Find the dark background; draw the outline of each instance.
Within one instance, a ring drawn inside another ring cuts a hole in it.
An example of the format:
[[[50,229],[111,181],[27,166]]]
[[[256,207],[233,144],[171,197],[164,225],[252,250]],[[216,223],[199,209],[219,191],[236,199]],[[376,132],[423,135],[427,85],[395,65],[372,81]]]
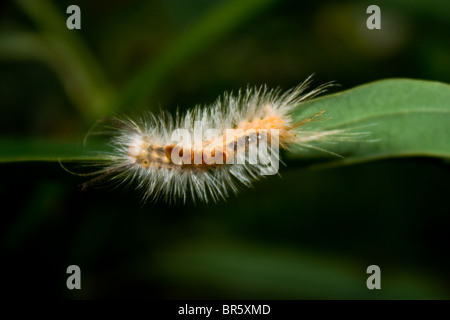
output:
[[[280,171],[281,177],[271,176],[223,203],[171,206],[164,203],[140,204],[140,195],[131,188],[81,190],[79,185],[87,179],[68,174],[56,163],[32,162],[1,164],[0,192],[2,203],[0,226],[2,292],[6,297],[55,298],[218,298],[269,299],[340,298],[363,299],[450,298],[449,196],[450,166],[441,159],[410,158],[386,160],[331,169],[313,170],[289,161]],[[450,82],[450,4],[446,1],[349,1],[343,2],[257,1],[238,18],[232,15],[202,24],[207,19],[232,8],[234,2],[221,0],[180,1],[53,1],[65,30],[66,8],[71,4],[80,5],[83,29],[70,31],[77,34],[101,68],[110,89],[104,113],[130,113],[161,108],[171,111],[211,103],[225,91],[261,84],[288,89],[315,72],[315,85],[332,80],[342,85],[333,92],[383,78],[404,77]],[[94,96],[77,90],[71,80],[75,73],[66,68],[56,67],[59,53],[48,52],[40,55],[21,44],[20,35],[24,33],[41,34],[43,28],[14,0],[0,4],[0,138],[81,141],[100,113],[84,110],[77,96],[92,101]],[[66,288],[66,268],[73,264],[81,267],[83,289],[71,291]],[[366,29],[366,9],[371,3],[381,6],[382,30]],[[381,290],[368,291],[366,268],[373,264],[381,266]],[[149,64],[151,70],[140,84],[129,81]],[[220,30],[202,39],[203,29],[197,26]],[[131,93],[121,100],[123,89]],[[182,42],[198,36],[200,41]]]

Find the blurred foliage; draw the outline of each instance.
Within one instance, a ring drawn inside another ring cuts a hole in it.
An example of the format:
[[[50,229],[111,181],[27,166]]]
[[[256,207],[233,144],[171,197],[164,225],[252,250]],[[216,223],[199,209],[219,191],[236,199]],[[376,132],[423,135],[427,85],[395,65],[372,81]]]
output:
[[[91,190],[82,193],[78,185],[85,179],[67,174],[57,163],[2,163],[3,175],[0,187],[3,203],[0,239],[4,283],[2,288],[10,296],[89,298],[117,297],[184,298],[450,298],[450,259],[448,255],[450,217],[447,202],[450,173],[448,165],[439,159],[413,158],[378,162],[318,171],[305,169],[291,159],[281,171],[282,178],[270,177],[224,203],[168,207],[163,203],[142,205],[134,190]],[[379,1],[382,13],[382,30],[369,31],[365,26],[367,1],[321,2],[233,0],[85,1],[16,0],[0,3],[0,139],[25,143],[14,147],[26,156],[39,140],[44,145],[36,150],[48,155],[67,143],[80,146],[83,136],[100,116],[123,112],[132,114],[141,110],[189,108],[198,103],[210,103],[225,90],[266,83],[270,87],[290,88],[315,72],[316,84],[336,80],[345,89],[382,78],[401,77],[450,82],[449,2],[445,1]],[[72,264],[80,265],[82,272],[82,290],[73,292],[65,288],[66,268]],[[372,264],[380,265],[382,272],[382,290],[370,292],[365,286],[366,268]],[[65,28],[66,8],[73,3],[79,5],[82,13],[82,30],[70,31]],[[425,141],[431,125],[440,134],[445,119],[428,119],[424,129],[419,120],[408,117]]]

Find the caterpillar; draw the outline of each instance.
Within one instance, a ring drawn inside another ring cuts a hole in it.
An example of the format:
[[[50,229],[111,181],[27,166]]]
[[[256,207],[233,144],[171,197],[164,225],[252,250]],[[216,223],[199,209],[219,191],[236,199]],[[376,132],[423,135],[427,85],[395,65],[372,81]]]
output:
[[[237,193],[239,184],[249,187],[264,175],[275,174],[278,170],[279,148],[289,149],[295,145],[333,153],[314,144],[318,141],[331,141],[342,140],[346,133],[342,130],[310,131],[307,124],[321,119],[325,109],[298,121],[293,121],[293,111],[302,107],[302,103],[327,90],[334,83],[326,83],[306,93],[311,81],[311,76],[298,86],[283,93],[278,89],[269,90],[266,86],[248,89],[235,95],[227,93],[212,105],[205,107],[197,106],[183,115],[177,114],[173,116],[166,112],[155,114],[149,113],[138,119],[122,116],[102,121],[103,132],[110,136],[110,143],[113,151],[105,156],[107,160],[101,169],[93,173],[96,177],[82,185],[85,188],[103,181],[132,184],[143,193],[142,201],[161,199],[170,203],[177,202],[186,202],[188,198],[205,202],[211,201],[216,202],[229,197],[230,193]]]

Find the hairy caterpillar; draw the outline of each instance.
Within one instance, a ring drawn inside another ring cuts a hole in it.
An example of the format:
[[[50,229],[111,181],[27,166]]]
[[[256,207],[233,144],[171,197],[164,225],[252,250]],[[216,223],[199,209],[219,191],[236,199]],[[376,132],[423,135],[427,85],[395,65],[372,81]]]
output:
[[[98,176],[85,183],[84,187],[106,180],[112,180],[121,183],[134,183],[143,193],[143,200],[163,198],[167,202],[186,201],[188,197],[206,202],[210,200],[216,202],[229,196],[230,192],[236,193],[239,183],[249,186],[263,175],[276,173],[277,170],[267,171],[268,165],[275,165],[276,169],[279,161],[278,147],[286,149],[296,145],[332,153],[313,144],[318,141],[345,140],[345,130],[311,131],[305,125],[320,118],[324,111],[318,112],[300,121],[294,122],[291,113],[297,108],[301,107],[301,103],[316,96],[327,89],[332,83],[322,85],[306,93],[311,77],[296,87],[282,94],[279,90],[269,90],[265,87],[249,89],[237,95],[227,94],[211,106],[204,108],[198,106],[181,116],[177,113],[174,117],[164,112],[158,115],[150,114],[138,120],[133,120],[127,117],[109,119],[104,127],[106,133],[111,135],[110,142],[114,151],[107,155],[107,161],[102,169],[94,173]],[[180,129],[195,133],[180,141]],[[202,129],[199,136],[197,131],[199,125]]]

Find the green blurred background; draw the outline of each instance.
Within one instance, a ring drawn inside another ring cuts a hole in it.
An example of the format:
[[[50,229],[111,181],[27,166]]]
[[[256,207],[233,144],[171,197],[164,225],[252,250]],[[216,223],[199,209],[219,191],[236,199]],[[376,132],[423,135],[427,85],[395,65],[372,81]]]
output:
[[[450,166],[440,159],[411,158],[387,160],[345,167],[316,170],[290,160],[280,171],[281,177],[271,176],[225,202],[170,207],[163,203],[140,204],[140,195],[132,189],[93,189],[83,192],[79,185],[87,179],[68,174],[57,163],[31,162],[1,164],[2,175],[0,186],[2,204],[0,230],[2,289],[8,297],[91,298],[145,298],[182,299],[205,298],[282,299],[324,298],[329,299],[450,299],[449,227],[450,223],[449,194]],[[46,1],[2,1],[0,10],[0,138],[80,144],[88,130],[101,116],[164,109],[171,111],[211,103],[225,91],[261,84],[286,89],[297,85],[313,72],[316,85],[333,80],[342,85],[333,92],[383,78],[407,77],[450,82],[450,2],[417,0],[365,1],[278,1],[274,0]],[[66,268],[73,264],[81,267],[83,289],[71,291],[66,288]],[[66,7],[76,3],[81,9],[82,30],[66,30]],[[382,30],[366,29],[366,9],[372,3],[381,7]],[[368,290],[366,268],[373,263],[381,268],[381,290]]]

